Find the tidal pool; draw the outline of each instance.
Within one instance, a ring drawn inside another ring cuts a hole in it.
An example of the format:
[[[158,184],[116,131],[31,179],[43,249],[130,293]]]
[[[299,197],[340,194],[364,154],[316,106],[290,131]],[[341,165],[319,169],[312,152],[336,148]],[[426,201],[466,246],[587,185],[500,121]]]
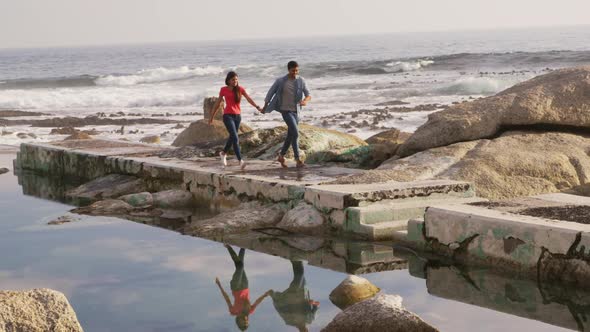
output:
[[[61,188],[53,188],[58,181],[27,175],[16,176],[11,172],[0,177],[0,289],[52,288],[64,293],[74,308],[84,331],[239,331],[237,323],[215,281],[217,277],[232,301],[230,282],[235,269],[230,252],[222,243],[181,234],[175,231],[181,225],[161,220],[157,223],[145,224],[117,218],[91,217],[60,225],[46,225],[73,207],[59,202]],[[243,246],[244,267],[252,303],[268,290],[275,296],[266,296],[249,317],[249,331],[318,331],[330,322],[340,310],[329,301],[329,293],[350,273],[360,274],[382,289],[382,293],[402,295],[405,307],[442,331],[549,331],[590,329],[586,317],[590,312],[590,297],[579,291],[548,286],[494,274],[484,270],[461,268],[430,259],[390,243],[373,243],[256,233],[225,238],[238,256]],[[13,153],[0,154],[0,167],[12,167]],[[196,210],[191,218],[204,218],[209,212]]]

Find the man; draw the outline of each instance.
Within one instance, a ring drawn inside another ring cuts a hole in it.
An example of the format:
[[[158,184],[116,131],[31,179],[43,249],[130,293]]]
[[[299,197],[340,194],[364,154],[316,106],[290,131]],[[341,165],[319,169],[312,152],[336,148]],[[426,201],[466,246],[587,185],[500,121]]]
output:
[[[299,76],[299,67],[298,63],[294,61],[290,61],[287,66],[289,73],[285,76],[277,79],[269,90],[265,99],[265,104],[263,110],[264,114],[273,111],[279,111],[281,114],[288,128],[286,139],[280,151],[277,159],[281,166],[286,168],[287,165],[284,157],[290,146],[292,146],[297,168],[306,166],[301,159],[299,153],[298,138],[299,134],[298,132],[299,114],[302,106],[306,106],[311,99],[310,95],[303,78]]]

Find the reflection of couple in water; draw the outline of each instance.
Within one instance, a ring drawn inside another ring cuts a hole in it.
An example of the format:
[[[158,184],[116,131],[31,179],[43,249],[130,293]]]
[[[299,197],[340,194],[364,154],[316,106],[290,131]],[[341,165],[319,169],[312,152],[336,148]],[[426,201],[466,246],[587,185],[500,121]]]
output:
[[[248,280],[244,268],[244,261],[245,249],[241,248],[238,255],[229,245],[225,245],[230,254],[235,266],[235,270],[230,285],[234,299],[233,305],[228,295],[224,290],[218,278],[216,278],[216,282],[227,304],[230,314],[236,316],[236,324],[242,331],[247,329],[249,325],[249,315],[254,313],[256,308],[266,297],[270,295],[273,301],[273,305],[286,324],[296,327],[300,331],[307,331],[306,325],[311,323],[315,317],[315,313],[319,307],[319,303],[310,299],[309,294],[305,287],[304,269],[301,261],[291,261],[293,270],[293,280],[287,289],[282,292],[276,292],[272,290],[268,290],[252,304],[250,302]]]

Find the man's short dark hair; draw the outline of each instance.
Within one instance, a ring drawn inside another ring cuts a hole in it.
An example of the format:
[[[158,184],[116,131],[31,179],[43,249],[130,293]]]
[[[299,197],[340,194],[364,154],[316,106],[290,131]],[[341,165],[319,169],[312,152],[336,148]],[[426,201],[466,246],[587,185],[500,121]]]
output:
[[[289,71],[290,70],[293,68],[299,67],[298,63],[295,61],[289,61],[287,66]]]

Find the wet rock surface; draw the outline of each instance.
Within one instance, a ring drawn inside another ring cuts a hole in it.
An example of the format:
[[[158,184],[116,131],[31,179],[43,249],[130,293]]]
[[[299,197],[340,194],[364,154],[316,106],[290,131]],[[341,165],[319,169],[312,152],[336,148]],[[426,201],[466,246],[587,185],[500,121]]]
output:
[[[64,294],[50,289],[35,289],[27,291],[0,291],[0,330],[9,332],[10,331],[44,332],[48,331],[79,332],[83,331],[74,311]]]
[[[391,332],[405,332],[409,331],[418,332],[425,332],[438,331],[437,329],[429,325],[416,315],[406,309],[401,304],[402,300],[401,296],[381,294],[372,298],[355,304],[347,308],[336,316],[326,327],[322,329],[322,332],[355,332],[359,331],[374,332],[390,331]]]
[[[147,207],[152,206],[154,202],[152,194],[148,192],[139,192],[141,193],[137,193],[125,195],[118,198],[135,207]]]
[[[350,275],[340,283],[329,295],[330,301],[341,309],[344,309],[354,304],[372,297],[380,291],[380,288],[379,288],[366,279],[355,275]]]
[[[0,175],[4,174],[9,172],[9,169],[7,168],[0,168]]]
[[[538,207],[525,209],[518,212],[518,214],[525,215],[550,219],[568,221],[585,224],[590,224],[590,206],[581,206],[571,205],[569,206],[547,207]]]
[[[189,207],[194,205],[195,201],[193,196],[191,192],[184,190],[168,190],[166,191],[157,192],[152,194],[153,204],[155,206],[163,208],[178,208]]]

